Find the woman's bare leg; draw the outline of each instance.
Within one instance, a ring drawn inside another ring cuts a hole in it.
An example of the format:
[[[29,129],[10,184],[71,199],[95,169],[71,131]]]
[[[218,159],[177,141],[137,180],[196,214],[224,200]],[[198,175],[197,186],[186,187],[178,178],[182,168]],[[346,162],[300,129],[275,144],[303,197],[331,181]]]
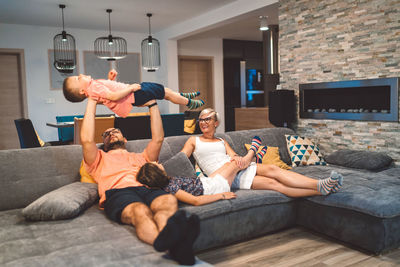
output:
[[[275,179],[262,176],[255,176],[252,184],[251,189],[262,190],[273,190],[281,193],[287,195],[285,196],[294,197],[301,197],[317,195],[322,195],[319,191],[311,189],[298,188],[286,186]]]
[[[228,182],[230,186],[231,186],[236,176],[236,175],[240,170],[240,169],[234,161],[232,161],[227,163],[226,163],[221,167],[210,175],[208,176],[211,177],[212,177],[218,174],[225,178]]]
[[[290,171],[282,169],[274,165],[266,164],[257,164],[257,168],[256,175],[275,179],[280,183],[289,187],[298,188],[317,190],[317,185],[318,181],[317,179],[313,179],[303,175]]]

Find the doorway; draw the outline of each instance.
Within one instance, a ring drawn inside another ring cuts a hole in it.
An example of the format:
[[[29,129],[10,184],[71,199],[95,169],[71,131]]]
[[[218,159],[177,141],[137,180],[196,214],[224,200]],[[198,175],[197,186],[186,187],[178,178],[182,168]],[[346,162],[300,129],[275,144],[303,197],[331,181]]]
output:
[[[196,98],[205,101],[205,105],[196,110],[201,110],[205,108],[214,108],[213,68],[213,57],[186,56],[178,56],[179,80],[179,92],[184,93],[198,91],[200,91],[200,96]],[[180,112],[184,112],[187,108],[180,106]]]
[[[27,111],[25,81],[24,51],[20,49],[0,49],[0,115],[0,150],[20,148],[20,145],[18,135],[14,122],[15,119],[26,117]]]

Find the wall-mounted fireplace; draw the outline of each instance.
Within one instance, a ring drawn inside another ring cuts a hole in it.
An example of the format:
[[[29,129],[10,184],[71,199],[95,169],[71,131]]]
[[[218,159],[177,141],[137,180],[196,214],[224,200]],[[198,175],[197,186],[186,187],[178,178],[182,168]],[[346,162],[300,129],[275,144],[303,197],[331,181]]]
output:
[[[304,84],[299,84],[300,94],[300,118],[327,119],[350,120],[373,121],[398,121],[398,103],[399,99],[398,94],[399,82],[399,78],[380,78],[376,79],[316,83]]]

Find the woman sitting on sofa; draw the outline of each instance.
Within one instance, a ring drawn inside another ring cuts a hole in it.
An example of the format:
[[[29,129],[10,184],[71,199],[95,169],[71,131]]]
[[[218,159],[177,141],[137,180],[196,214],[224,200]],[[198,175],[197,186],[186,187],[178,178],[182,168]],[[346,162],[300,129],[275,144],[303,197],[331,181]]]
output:
[[[191,136],[185,144],[182,150],[189,158],[192,154],[205,175],[212,177],[219,172],[224,171],[223,176],[227,181],[232,189],[245,189],[274,190],[291,197],[300,197],[318,195],[326,195],[339,190],[342,185],[343,176],[332,170],[330,177],[320,180],[310,178],[294,172],[282,169],[274,165],[264,164],[257,164],[251,161],[256,154],[261,143],[260,137],[254,137],[252,143],[247,155],[243,157],[238,156],[225,140],[215,137],[215,133],[219,123],[219,115],[213,109],[207,108],[202,111],[199,116],[199,124],[202,135],[198,137]],[[257,159],[262,158],[264,152],[257,154]]]

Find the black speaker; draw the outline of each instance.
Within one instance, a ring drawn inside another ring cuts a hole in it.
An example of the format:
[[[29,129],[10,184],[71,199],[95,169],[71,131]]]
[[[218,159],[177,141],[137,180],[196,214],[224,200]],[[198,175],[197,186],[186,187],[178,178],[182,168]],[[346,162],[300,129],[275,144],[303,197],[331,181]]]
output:
[[[269,92],[269,121],[274,125],[279,127],[286,126],[291,123],[295,121],[295,98],[293,90],[276,90]]]

